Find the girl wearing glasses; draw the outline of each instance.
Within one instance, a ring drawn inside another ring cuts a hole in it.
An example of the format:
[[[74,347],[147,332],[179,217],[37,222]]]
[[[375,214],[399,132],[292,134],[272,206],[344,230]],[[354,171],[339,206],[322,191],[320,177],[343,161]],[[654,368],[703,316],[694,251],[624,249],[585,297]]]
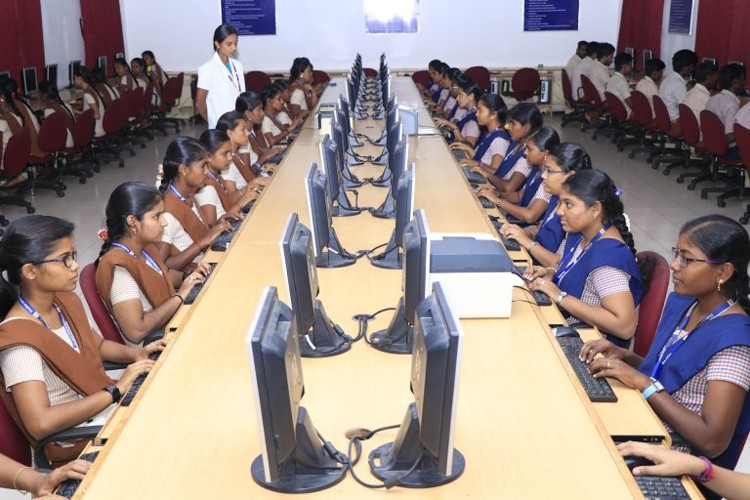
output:
[[[139,374],[149,372],[154,362],[148,359],[149,354],[163,349],[165,341],[158,341],[139,349],[105,340],[91,328],[81,301],[75,293],[79,270],[72,235],[73,223],[51,216],[32,215],[14,221],[7,229],[0,246],[0,315],[4,320],[0,325],[0,398],[33,447],[38,440],[65,429],[83,424],[97,416],[105,419],[112,404],[117,402]],[[67,446],[55,443],[46,446],[46,455],[52,462],[58,464],[76,457],[85,446],[85,442]],[[129,365],[117,382],[111,380],[104,372],[102,359]]]
[[[536,223],[548,209],[550,201],[552,195],[545,188],[543,184],[542,172],[537,165],[545,165],[548,151],[559,144],[559,135],[552,127],[543,127],[531,133],[526,141],[525,155],[527,163],[533,166],[520,191],[499,194],[491,185],[480,186],[477,193],[492,201],[499,209],[505,213],[509,222],[520,222],[526,225]]]
[[[542,291],[557,303],[569,323],[584,322],[598,327],[606,337],[621,346],[628,346],[636,328],[636,306],[643,295],[644,287],[639,266],[635,257],[636,252],[632,235],[628,229],[619,192],[609,176],[599,170],[583,170],[571,176],[564,182],[557,213],[561,216],[561,227],[568,233],[559,265],[555,272],[535,265],[529,277],[535,278],[530,288]]]
[[[592,168],[591,158],[582,146],[574,143],[562,143],[551,148],[548,153],[541,172],[544,189],[551,194],[547,209],[539,225],[523,228],[514,224],[505,224],[501,230],[506,238],[513,239],[525,248],[536,264],[546,267],[556,268],[560,259],[558,252],[565,238],[566,234],[561,225],[560,217],[557,213],[560,195],[564,181],[578,171],[587,170]]]
[[[718,465],[731,469],[735,466],[750,426],[750,400],[746,397],[750,384],[750,314],[748,267],[750,259],[750,239],[746,230],[735,221],[720,215],[709,215],[689,221],[681,230],[671,264],[674,292],[668,296],[652,345],[645,358],[604,340],[585,343],[580,357],[590,363],[590,371],[597,377],[613,377],[630,387],[638,389],[670,431],[677,434],[688,448],[709,458]]]
[[[165,204],[159,192],[152,186],[139,182],[127,182],[117,187],[112,193],[106,207],[107,235],[96,263],[96,285],[99,293],[116,322],[125,343],[131,346],[141,346],[148,335],[162,329],[175,313],[193,287],[204,280],[206,265],[201,265],[197,271],[184,278],[181,272],[167,268],[157,248],[167,225],[165,217]]]

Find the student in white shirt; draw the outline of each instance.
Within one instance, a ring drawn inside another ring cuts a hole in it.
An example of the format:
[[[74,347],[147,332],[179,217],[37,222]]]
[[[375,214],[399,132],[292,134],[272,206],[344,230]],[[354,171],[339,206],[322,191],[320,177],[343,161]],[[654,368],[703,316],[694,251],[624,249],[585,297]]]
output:
[[[318,101],[318,97],[313,86],[313,66],[309,59],[305,57],[299,57],[294,59],[290,72],[290,77],[289,81],[291,90],[290,109],[293,118],[300,118],[304,119],[315,107]]]
[[[665,66],[664,62],[659,59],[654,58],[647,61],[644,70],[644,76],[638,83],[635,90],[644,94],[647,98],[653,112],[654,108],[653,103],[653,96],[658,94],[658,84],[662,77]]]
[[[116,87],[119,94],[121,95],[129,90],[134,90],[137,86],[137,84],[129,66],[126,60],[122,58],[115,59],[114,66],[115,73],[119,78],[119,82]]]
[[[746,104],[742,106],[735,116],[735,122],[747,129],[750,129],[750,105]]]
[[[248,132],[249,124],[242,114],[236,111],[231,111],[221,116],[217,124],[217,129],[226,133],[230,140],[231,161],[227,170],[223,171],[221,175],[228,192],[233,196],[237,196],[234,192],[239,191],[241,195],[247,190],[253,190],[259,193],[261,188],[268,184],[268,178],[260,177],[262,170],[262,166],[256,162],[251,164],[243,158],[239,151],[243,148],[247,148],[249,143]]]
[[[261,93],[264,115],[261,125],[261,132],[269,145],[274,145],[283,140],[288,138],[303,120],[299,117],[293,121],[283,112],[284,100],[283,93],[283,89],[274,84],[266,86]]]
[[[583,97],[583,93],[581,81],[581,75],[589,76],[590,67],[593,65],[600,43],[591,41],[587,46],[587,54],[576,67],[570,76],[571,84],[572,96],[575,101]]]
[[[718,76],[718,70],[715,65],[708,63],[701,63],[696,66],[694,73],[695,85],[687,93],[682,103],[689,107],[695,115],[697,121],[700,119],[700,112],[704,110],[707,102],[711,95],[710,90],[714,89]]]
[[[620,53],[614,58],[615,72],[609,79],[606,84],[606,91],[612,93],[622,101],[625,107],[628,117],[630,117],[632,108],[630,84],[627,77],[632,74],[633,58],[629,53]]]
[[[94,137],[101,137],[105,135],[103,124],[104,113],[105,113],[103,100],[96,88],[92,77],[86,68],[81,66],[79,70],[74,77],[74,83],[77,88],[82,89],[84,93],[83,98],[83,110],[93,109],[94,115],[96,121]]]
[[[72,107],[67,103],[61,99],[56,85],[46,80],[39,84],[39,95],[42,101],[45,105],[44,114],[45,119],[56,112],[62,112],[66,119],[66,139],[65,148],[73,148],[73,131],[75,127],[76,115]]]
[[[686,78],[690,78],[694,70],[697,63],[697,55],[691,50],[684,49],[676,52],[673,56],[672,61],[673,72],[665,77],[660,84],[659,95],[664,102],[667,108],[671,122],[671,128],[668,135],[676,136],[681,134],[681,127],[679,121],[679,105],[685,98],[687,94]]]
[[[233,110],[237,96],[245,90],[244,71],[242,64],[232,57],[237,51],[238,37],[235,28],[227,24],[221,24],[214,32],[213,40],[214,52],[213,57],[199,68],[196,96],[196,107],[203,118],[207,120],[209,129],[214,128],[219,118],[223,113]]]
[[[607,82],[610,78],[609,71],[609,67],[614,57],[615,47],[608,43],[600,43],[597,52],[597,59],[590,66],[588,76],[599,94],[603,102],[605,98],[604,94]]]
[[[746,74],[744,66],[734,63],[723,66],[719,72],[718,81],[722,91],[708,99],[705,109],[712,112],[717,115],[724,125],[726,137],[729,144],[730,148],[724,157],[728,159],[735,159],[739,157],[739,153],[735,141],[734,132],[733,128],[736,116],[740,108],[740,101],[738,95],[745,90]]]
[[[588,42],[583,40],[578,42],[576,52],[572,55],[567,64],[565,68],[569,78],[571,77],[573,72],[577,66],[582,60],[586,55]]]

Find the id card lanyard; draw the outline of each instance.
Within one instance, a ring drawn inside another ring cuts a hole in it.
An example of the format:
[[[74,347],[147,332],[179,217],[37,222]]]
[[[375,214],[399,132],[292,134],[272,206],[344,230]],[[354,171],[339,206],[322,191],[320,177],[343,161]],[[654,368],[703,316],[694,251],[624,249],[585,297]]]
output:
[[[154,259],[143,249],[141,252],[149,266],[161,275],[163,274],[160,268]],[[125,245],[119,242],[112,242],[112,246],[114,246],[121,249],[133,257],[137,259],[137,255],[131,249]]]
[[[45,328],[52,330],[48,324],[28,301],[19,295],[18,300],[22,307],[33,317],[42,323]],[[78,345],[68,323],[57,304],[53,303],[65,331],[69,339],[72,346],[75,350],[78,350]]]

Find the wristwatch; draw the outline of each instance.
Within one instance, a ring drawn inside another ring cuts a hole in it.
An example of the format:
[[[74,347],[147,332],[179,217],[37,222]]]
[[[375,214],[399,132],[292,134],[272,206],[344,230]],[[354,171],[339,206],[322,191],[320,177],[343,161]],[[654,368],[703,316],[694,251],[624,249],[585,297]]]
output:
[[[642,395],[646,401],[649,397],[656,393],[664,391],[664,387],[659,381],[652,377],[651,378],[652,382],[642,393]]]
[[[118,387],[114,384],[110,384],[102,389],[104,391],[109,392],[112,397],[113,403],[117,403],[120,401],[121,397],[121,393]]]
[[[555,300],[555,301],[557,305],[561,305],[562,300],[568,295],[568,293],[564,291],[560,291],[560,292],[558,296]]]

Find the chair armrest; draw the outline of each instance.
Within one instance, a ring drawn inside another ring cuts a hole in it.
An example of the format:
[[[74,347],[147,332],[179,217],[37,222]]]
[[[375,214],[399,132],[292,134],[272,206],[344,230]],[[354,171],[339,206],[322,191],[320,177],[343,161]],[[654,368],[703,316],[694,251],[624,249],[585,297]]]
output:
[[[52,468],[44,450],[46,444],[58,441],[74,441],[92,438],[99,434],[103,427],[99,425],[95,426],[73,427],[53,434],[39,441],[35,447],[33,452],[35,464],[37,468],[48,469]]]

